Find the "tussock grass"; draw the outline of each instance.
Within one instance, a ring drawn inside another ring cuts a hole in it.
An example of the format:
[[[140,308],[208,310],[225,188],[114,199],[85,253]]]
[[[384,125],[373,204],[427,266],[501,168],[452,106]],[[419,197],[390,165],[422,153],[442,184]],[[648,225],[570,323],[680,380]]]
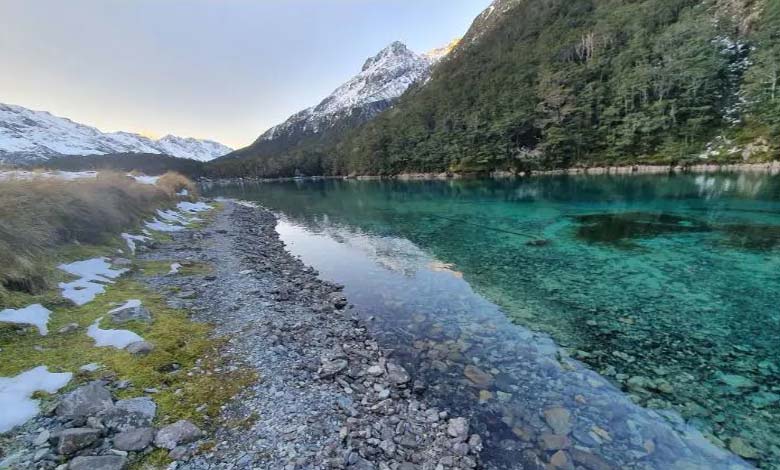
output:
[[[187,190],[187,197],[192,201],[196,200],[198,196],[197,188],[193,182],[186,177],[176,172],[168,172],[159,177],[156,185],[164,190],[168,195],[172,197],[178,194],[183,190]]]
[[[144,218],[150,216],[156,208],[174,203],[177,192],[184,188],[195,188],[191,181],[174,172],[162,176],[157,185],[142,184],[125,175],[114,173],[100,173],[96,178],[67,181],[49,178],[0,181],[0,296],[9,291],[39,292],[47,286],[47,274],[42,259],[49,250],[68,243],[97,244],[105,243],[108,238],[139,224]]]

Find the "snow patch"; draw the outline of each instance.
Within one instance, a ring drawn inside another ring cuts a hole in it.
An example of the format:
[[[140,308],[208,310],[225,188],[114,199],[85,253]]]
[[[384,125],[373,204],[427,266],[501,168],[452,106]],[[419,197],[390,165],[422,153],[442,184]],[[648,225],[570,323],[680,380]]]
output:
[[[176,225],[173,225],[162,222],[158,219],[154,219],[154,220],[146,222],[145,221],[145,225],[148,229],[163,232],[171,232],[180,231],[184,229],[184,227]]]
[[[41,336],[46,336],[48,333],[47,325],[52,312],[39,304],[34,304],[18,310],[11,309],[7,309],[0,311],[0,322],[20,324],[26,324],[33,325],[37,327]]]
[[[141,300],[136,299],[133,299],[126,301],[125,304],[115,308],[108,312],[109,314],[114,313],[121,310],[129,308],[136,308],[140,307],[142,304]]]
[[[105,292],[105,288],[104,284],[109,284],[113,282],[112,280],[127,272],[127,269],[112,269],[108,262],[108,258],[102,257],[67,264],[63,264],[57,267],[68,273],[79,277],[79,279],[69,282],[61,282],[58,286],[63,290],[62,295],[76,304],[80,306],[94,300],[95,296]]]
[[[203,202],[190,203],[185,201],[186,202],[181,202],[177,204],[177,208],[181,211],[194,213],[195,212],[201,212],[209,210],[213,207]]]
[[[113,347],[119,349],[123,349],[133,343],[143,341],[143,338],[131,331],[127,330],[103,329],[99,328],[99,323],[102,319],[102,317],[96,320],[87,330],[87,335],[95,340],[95,347]]]
[[[126,242],[131,254],[135,254],[137,246],[136,247],[136,242],[142,243],[150,239],[148,236],[134,235],[126,233],[122,233],[121,236]]]
[[[50,373],[46,366],[39,366],[13,377],[0,377],[0,420],[0,433],[6,432],[36,416],[39,412],[39,402],[30,398],[35,391],[44,391],[48,393],[55,393],[72,379],[72,373]]]

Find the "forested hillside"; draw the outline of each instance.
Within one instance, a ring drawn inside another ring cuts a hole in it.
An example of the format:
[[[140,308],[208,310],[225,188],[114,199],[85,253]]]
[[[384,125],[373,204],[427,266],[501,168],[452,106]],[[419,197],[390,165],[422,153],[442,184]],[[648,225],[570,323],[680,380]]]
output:
[[[305,173],[336,174],[393,174],[405,172],[460,172],[557,168],[581,165],[761,160],[776,158],[780,132],[780,1],[766,0],[502,0],[481,16],[453,54],[434,69],[431,81],[407,92],[396,106],[332,144],[310,147],[284,157],[310,159]]]

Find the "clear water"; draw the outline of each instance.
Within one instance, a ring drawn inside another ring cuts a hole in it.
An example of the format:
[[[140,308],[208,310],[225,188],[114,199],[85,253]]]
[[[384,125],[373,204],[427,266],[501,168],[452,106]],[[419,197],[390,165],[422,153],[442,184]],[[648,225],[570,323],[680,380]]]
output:
[[[548,431],[543,410],[562,405],[572,414],[572,457],[583,448],[619,468],[738,468],[743,464],[714,449],[731,448],[761,468],[780,469],[780,271],[780,177],[767,175],[725,174],[721,175],[550,177],[513,181],[389,182],[328,181],[230,185],[210,188],[208,193],[254,200],[285,215],[279,230],[292,251],[320,270],[323,276],[345,284],[350,298],[373,319],[376,333],[429,385],[432,396],[475,418],[486,439],[488,464],[494,468],[511,468],[519,462],[548,461],[552,453],[542,444]],[[478,375],[464,374],[466,365],[479,367]],[[700,431],[715,447],[700,439]]]

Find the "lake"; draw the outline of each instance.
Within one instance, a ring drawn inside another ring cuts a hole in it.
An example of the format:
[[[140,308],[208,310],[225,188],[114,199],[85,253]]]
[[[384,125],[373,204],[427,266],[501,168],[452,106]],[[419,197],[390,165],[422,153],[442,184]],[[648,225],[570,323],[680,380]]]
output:
[[[780,176],[745,173],[628,176],[545,176],[519,180],[381,181],[330,180],[211,185],[205,194],[252,200],[280,214],[279,232],[291,251],[318,270],[323,278],[344,284],[346,293],[371,325],[374,334],[427,388],[425,396],[469,417],[485,440],[484,458],[487,468],[531,468],[554,457],[566,469],[566,458],[585,468],[692,469],[780,468]]]

